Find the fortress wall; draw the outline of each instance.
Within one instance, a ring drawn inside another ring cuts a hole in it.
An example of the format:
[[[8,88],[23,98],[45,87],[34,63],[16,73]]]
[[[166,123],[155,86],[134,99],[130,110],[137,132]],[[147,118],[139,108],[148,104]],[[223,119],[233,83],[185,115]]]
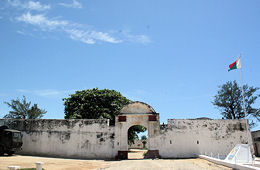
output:
[[[142,122],[135,122],[139,116],[129,115],[125,122],[116,123],[116,127],[111,127],[108,120],[71,119],[67,120],[48,119],[28,120],[0,119],[0,126],[5,124],[11,128],[22,131],[23,137],[23,144],[21,154],[63,157],[72,158],[101,159],[111,159],[115,158],[120,150],[127,151],[127,131],[129,127],[136,124],[140,124],[147,127],[149,132],[148,143],[147,143],[149,150],[158,150],[161,158],[182,158],[197,157],[198,155],[207,153],[209,155],[217,156],[217,154],[223,155],[227,155],[236,144],[243,144],[247,143],[249,137],[249,143],[252,144],[252,139],[248,127],[247,120],[215,120],[181,119],[169,119],[168,124],[160,127],[157,121],[152,122],[148,125],[148,117]],[[125,128],[121,127],[125,123]]]
[[[221,155],[227,155],[232,149],[236,144],[246,144],[248,141],[248,136],[250,145],[252,142],[251,134],[248,128],[247,120],[202,120],[194,119],[196,120],[186,119],[168,119],[168,125],[161,127],[160,135],[156,137],[158,142],[160,143],[159,148],[160,155],[164,158],[181,158],[196,157],[201,154],[205,154],[205,152],[209,155],[217,156],[218,152]]]
[[[53,119],[25,120],[0,119],[0,125],[7,125],[11,128],[16,129],[22,131],[23,137],[23,144],[21,154],[32,155],[52,156],[74,158],[102,159],[107,159],[114,158],[117,154],[117,149],[114,142],[115,138],[115,128],[109,126],[109,120],[100,120],[78,119],[63,120]]]

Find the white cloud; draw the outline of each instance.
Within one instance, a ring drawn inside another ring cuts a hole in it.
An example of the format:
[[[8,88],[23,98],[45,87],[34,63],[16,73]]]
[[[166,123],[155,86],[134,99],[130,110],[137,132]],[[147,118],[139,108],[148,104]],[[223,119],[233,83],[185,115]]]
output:
[[[131,31],[127,30],[121,30],[117,31],[114,30],[110,32],[114,34],[115,34],[123,40],[121,41],[128,42],[139,43],[143,44],[147,44],[152,42],[152,41],[149,36],[141,34],[139,35],[132,34]]]
[[[116,43],[129,42],[146,44],[151,42],[151,40],[148,36],[140,34],[141,35],[136,35],[132,34],[127,31],[120,31],[122,32],[115,31],[111,31],[103,32],[96,30],[92,28],[87,28],[81,25],[82,24],[75,23],[68,21],[55,18],[51,18],[47,17],[47,12],[41,13],[36,15],[34,10],[39,11],[45,11],[50,9],[51,7],[50,5],[42,4],[36,0],[28,0],[30,1],[22,0],[7,0],[7,4],[12,7],[13,7],[17,10],[27,11],[15,18],[16,21],[23,22],[34,26],[34,33],[30,31],[22,30],[24,31],[18,30],[17,34],[34,36],[35,32],[41,30],[41,31],[58,32],[62,33],[67,35],[70,39],[82,42],[88,44],[95,44],[99,42]],[[82,5],[76,0],[72,0],[71,3],[60,3],[58,4],[67,7],[78,8],[82,8]],[[14,17],[11,17],[10,20],[13,21]],[[4,18],[0,15],[0,20]],[[16,12],[13,13],[16,15]]]
[[[58,31],[56,30],[62,31],[68,34],[71,39],[75,40],[80,41],[87,44],[94,44],[98,41],[112,43],[118,43],[123,42],[113,37],[108,33],[95,31],[96,30],[85,30],[81,28],[77,28],[79,24],[74,24],[64,20],[59,20],[51,19],[47,18],[44,14],[33,15],[29,12],[28,12],[16,18],[17,21],[25,22],[25,23],[40,27],[43,30],[47,30],[45,29],[51,30]]]
[[[151,41],[149,37],[145,35],[132,35],[127,33],[126,35],[125,33],[126,40],[131,42],[135,42],[144,44],[151,43]]]
[[[46,18],[43,14],[33,15],[32,16],[30,12],[26,12],[28,13],[22,14],[22,16],[15,18],[19,21],[21,21],[30,24],[38,26],[43,29],[47,28],[50,29],[54,29],[58,27],[62,27],[68,25],[68,22],[66,21],[62,21],[51,19]]]
[[[37,10],[41,11],[45,10],[50,9],[50,5],[41,5],[40,2],[29,1],[27,5],[27,8],[33,10]]]
[[[66,31],[69,35],[71,39],[80,41],[84,43],[90,44],[94,44],[95,42],[93,39],[87,36],[87,33],[81,30],[73,29],[68,29],[70,30],[66,30]]]
[[[25,35],[27,34],[22,31],[18,30],[16,31],[18,34]]]
[[[63,93],[60,91],[55,90],[51,90],[47,89],[49,90],[38,90],[34,91],[35,94],[39,96],[55,96],[60,95]]]
[[[65,3],[59,3],[59,5],[70,8],[82,8],[82,4],[77,1],[78,0],[73,0],[72,3],[69,4]]]
[[[42,97],[56,97],[63,96],[68,93],[69,93],[69,91],[65,91],[52,89],[48,89],[36,90],[32,90],[18,89],[17,91],[21,93],[26,93]]]
[[[15,7],[19,7],[18,8],[31,10],[42,11],[50,9],[52,7],[49,5],[44,5],[37,1],[29,1],[25,3],[23,3],[19,0],[8,0],[9,4]]]
[[[77,29],[70,29],[65,31],[68,33],[69,33],[71,39],[77,40],[83,42],[83,43],[92,44],[96,43],[96,41],[102,41],[112,43],[119,43],[123,41],[119,40],[118,40],[111,36],[107,33],[92,31],[85,31]]]

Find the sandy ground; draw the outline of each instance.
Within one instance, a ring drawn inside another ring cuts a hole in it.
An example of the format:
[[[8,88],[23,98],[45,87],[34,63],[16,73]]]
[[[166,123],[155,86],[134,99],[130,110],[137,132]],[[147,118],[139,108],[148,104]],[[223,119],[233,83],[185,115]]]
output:
[[[130,149],[128,155],[128,159],[143,159],[144,157],[144,153],[148,152],[147,151],[147,150],[134,149]]]
[[[15,155],[13,156],[1,156],[0,159],[0,170],[6,170],[8,166],[13,165],[19,166],[22,168],[35,168],[35,162],[43,162],[43,168],[46,170],[73,170],[94,169],[99,169],[103,168],[108,167],[109,164],[110,163],[102,160],[88,160],[72,159],[52,158],[46,157],[26,156]]]
[[[198,158],[199,159],[174,159],[164,160],[166,159],[151,160],[147,159],[143,160],[125,160],[117,162],[112,162],[110,166],[108,167],[103,169],[110,170],[231,170],[231,168],[228,168],[223,166],[217,165],[212,163]]]
[[[7,167],[11,165],[16,165],[22,168],[31,168],[35,167],[35,162],[44,162],[43,168],[46,170],[79,170],[88,169],[111,170],[144,170],[149,169],[182,170],[204,170],[202,169],[211,170],[230,170],[232,169],[217,165],[202,159],[154,159],[156,160],[148,159],[141,159],[144,151],[134,151],[128,154],[129,160],[116,161],[94,160],[67,159],[57,158],[42,157],[30,156],[22,156],[18,155],[10,156],[0,156],[0,169],[3,170],[9,169]]]

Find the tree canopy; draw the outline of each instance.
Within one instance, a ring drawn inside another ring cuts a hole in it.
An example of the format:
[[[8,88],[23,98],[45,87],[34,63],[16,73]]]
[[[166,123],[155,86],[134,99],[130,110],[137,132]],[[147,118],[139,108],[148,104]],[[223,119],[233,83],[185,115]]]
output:
[[[138,135],[137,134],[141,132],[145,132],[146,130],[146,128],[140,125],[133,125],[135,126],[131,126],[128,131],[128,144],[133,144],[135,139],[139,139]]]
[[[115,120],[115,115],[118,115],[119,112],[123,106],[131,102],[130,101],[130,100],[123,96],[118,92],[114,90],[105,89],[101,90],[97,88],[92,88],[94,89],[89,89],[80,91],[76,91],[76,93],[75,94],[71,94],[69,98],[64,98],[65,112],[65,119],[103,119],[101,118],[110,119],[110,124],[114,124]]]
[[[242,88],[238,85],[236,81],[228,81],[228,82],[219,87],[219,89],[217,93],[218,94],[214,96],[213,106],[214,104],[221,112],[221,113],[225,119],[237,119],[248,118],[250,122],[250,126],[252,127],[256,124],[255,120],[258,121],[260,120],[260,114],[257,108],[255,108],[252,106],[260,95],[254,93],[260,88],[254,87],[250,87],[247,85],[243,86],[245,101],[246,115],[244,112],[243,107],[243,103]]]
[[[147,140],[147,136],[143,135],[141,136],[141,140]]]
[[[111,125],[115,125],[115,116],[119,114],[119,112],[123,106],[131,102],[131,101],[122,95],[121,94],[121,93],[114,90],[105,89],[101,90],[97,88],[92,88],[94,89],[89,89],[80,91],[76,91],[76,93],[75,94],[71,94],[69,98],[64,98],[65,112],[65,119],[109,119]],[[141,125],[138,129],[138,127],[130,130],[131,137],[130,138],[131,142],[137,135],[135,134],[141,132],[145,131],[142,127]]]
[[[42,118],[45,113],[47,113],[47,111],[43,109],[38,108],[38,106],[37,104],[33,104],[31,107],[31,102],[27,102],[25,97],[24,95],[22,99],[17,98],[16,100],[11,100],[11,102],[4,102],[13,110],[8,113],[10,114],[5,115],[4,118],[22,119],[37,119]]]

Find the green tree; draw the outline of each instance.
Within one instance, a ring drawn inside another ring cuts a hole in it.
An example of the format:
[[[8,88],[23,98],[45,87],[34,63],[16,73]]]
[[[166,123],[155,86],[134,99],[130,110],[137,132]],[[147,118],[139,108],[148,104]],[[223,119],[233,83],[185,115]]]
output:
[[[115,125],[115,116],[119,114],[119,112],[123,106],[130,103],[131,101],[125,97],[121,95],[122,94],[114,90],[105,89],[101,90],[97,88],[92,88],[94,89],[89,89],[80,91],[76,91],[76,93],[75,94],[71,94],[69,98],[65,98],[63,99],[65,107],[65,119],[109,119],[111,125]],[[139,128],[135,128],[135,129],[130,130],[131,135],[134,139],[136,133],[143,131],[143,128],[137,129]]]
[[[137,134],[141,132],[147,131],[146,130],[146,128],[140,125],[133,125],[135,126],[131,126],[128,131],[128,144],[133,144],[135,139],[139,139]]]
[[[213,106],[214,104],[221,112],[221,113],[225,119],[237,119],[248,118],[250,122],[250,126],[252,127],[256,124],[255,120],[259,121],[260,119],[260,114],[258,110],[252,106],[260,95],[254,95],[254,93],[260,88],[254,87],[250,87],[247,85],[243,86],[245,101],[246,114],[244,113],[243,108],[243,103],[242,88],[238,85],[236,81],[228,81],[228,82],[219,87],[219,89],[217,93],[218,94],[214,96]]]
[[[147,136],[143,135],[141,136],[141,140],[147,140]]]
[[[18,97],[16,100],[11,100],[11,102],[4,102],[13,110],[8,112],[10,113],[4,116],[4,118],[22,119],[37,119],[42,118],[45,113],[47,113],[47,111],[43,109],[39,109],[37,104],[33,104],[31,107],[31,102],[27,102],[25,96],[22,96],[24,97],[20,100]]]
[[[110,124],[114,125],[115,121],[115,115],[118,115],[119,112],[123,106],[131,102],[130,101],[130,100],[123,96],[118,92],[114,90],[105,89],[100,91],[97,87],[92,89],[78,91],[77,90],[75,94],[71,94],[69,98],[64,98],[65,112],[65,119],[110,119]]]

